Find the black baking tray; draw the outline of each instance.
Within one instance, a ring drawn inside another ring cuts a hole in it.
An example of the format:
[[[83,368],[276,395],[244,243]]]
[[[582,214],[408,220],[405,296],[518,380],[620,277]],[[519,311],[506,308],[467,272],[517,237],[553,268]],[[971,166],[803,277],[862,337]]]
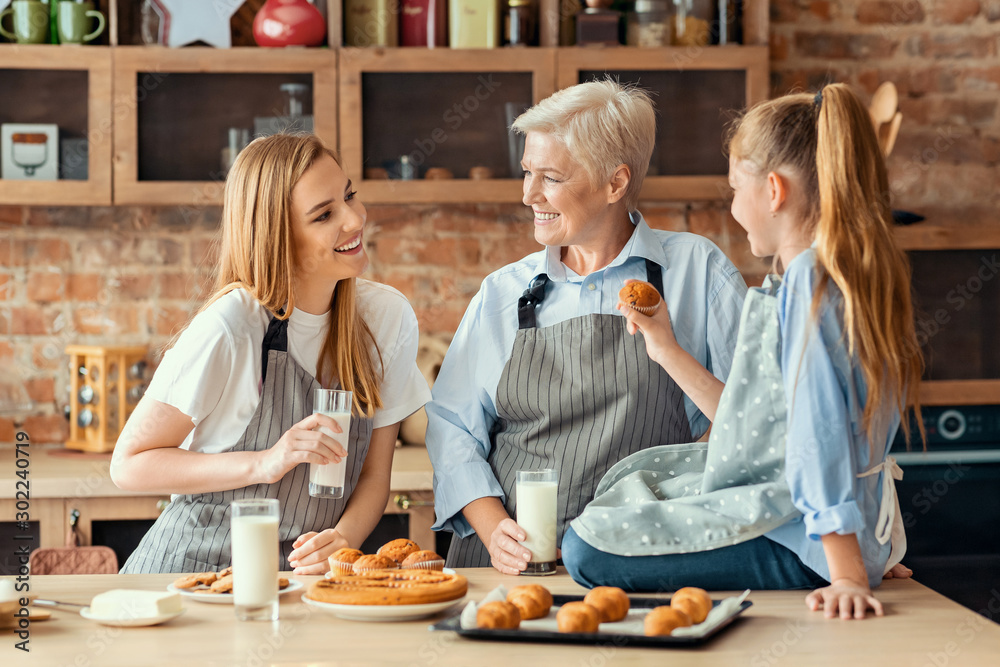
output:
[[[650,636],[627,634],[618,634],[611,632],[583,633],[565,633],[549,631],[533,630],[461,629],[459,614],[430,626],[431,631],[452,631],[464,637],[498,641],[508,641],[600,645],[606,645],[661,648],[698,646],[710,640],[728,627],[741,614],[753,604],[750,600],[744,600],[734,612],[706,634],[698,637]],[[669,604],[668,598],[630,597],[631,609],[649,609]],[[574,601],[583,601],[584,595],[553,595],[553,608]],[[721,601],[713,599],[713,606],[717,606]]]

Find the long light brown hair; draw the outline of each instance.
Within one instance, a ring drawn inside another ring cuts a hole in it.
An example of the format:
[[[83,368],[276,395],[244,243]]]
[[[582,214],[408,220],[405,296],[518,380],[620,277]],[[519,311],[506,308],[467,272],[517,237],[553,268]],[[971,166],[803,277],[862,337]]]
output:
[[[793,94],[759,104],[736,123],[729,144],[730,154],[739,160],[747,160],[761,176],[781,168],[792,170],[802,181],[807,201],[802,217],[813,227],[820,274],[812,300],[811,315],[816,319],[830,280],[839,288],[844,300],[843,313],[849,353],[857,356],[868,389],[862,423],[874,453],[878,436],[884,437],[888,425],[881,422],[882,406],[893,404],[899,409],[906,438],[911,436],[907,405],[914,411],[922,440],[925,435],[921,420],[918,388],[924,365],[916,335],[908,256],[895,244],[886,168],[867,109],[846,85],[834,84],[824,87],[819,95]]]
[[[303,259],[296,256],[292,227],[292,191],[305,172],[324,154],[336,160],[335,154],[313,135],[280,134],[255,140],[241,151],[226,179],[219,246],[220,252],[215,291],[199,312],[233,289],[243,288],[278,319],[287,319],[295,306],[294,281]],[[371,417],[382,404],[380,392],[382,358],[373,334],[357,310],[356,278],[338,280],[331,302],[330,325],[317,362],[317,378],[326,387],[338,381],[341,388],[353,392],[355,412]]]

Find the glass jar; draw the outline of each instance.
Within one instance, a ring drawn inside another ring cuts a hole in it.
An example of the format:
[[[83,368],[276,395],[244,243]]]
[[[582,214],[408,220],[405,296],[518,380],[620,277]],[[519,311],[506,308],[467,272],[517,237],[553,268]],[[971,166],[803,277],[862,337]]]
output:
[[[696,6],[694,0],[673,0],[675,8],[674,18],[671,22],[671,44],[681,46],[703,46],[708,44],[710,40],[710,21],[713,14],[711,2],[700,1]]]
[[[507,46],[532,46],[537,45],[536,30],[535,5],[533,0],[509,0],[505,21],[505,41]]]
[[[633,12],[630,13],[628,18],[626,43],[631,46],[644,47],[657,47],[671,44],[670,13],[667,0],[636,0]]]

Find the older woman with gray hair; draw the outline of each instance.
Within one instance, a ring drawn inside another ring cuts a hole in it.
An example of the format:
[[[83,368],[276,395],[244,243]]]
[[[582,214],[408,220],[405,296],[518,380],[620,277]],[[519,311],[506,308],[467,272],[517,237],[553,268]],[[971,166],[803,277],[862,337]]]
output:
[[[512,130],[525,136],[523,202],[532,209],[535,239],[546,248],[487,276],[467,309],[436,380],[428,413],[427,445],[434,468],[436,529],[455,533],[446,561],[452,567],[492,566],[508,575],[525,571],[529,558],[523,527],[515,522],[514,490],[516,470],[551,468],[558,470],[557,540],[593,496],[598,480],[621,458],[651,446],[694,441],[706,431],[710,422],[661,367],[649,359],[642,338],[632,334],[617,307],[619,290],[629,278],[648,281],[663,295],[679,344],[723,382],[729,373],[746,285],[737,269],[713,243],[695,234],[652,230],[638,211],[639,195],[655,142],[655,112],[647,92],[610,81],[595,81],[560,90],[516,118]]]

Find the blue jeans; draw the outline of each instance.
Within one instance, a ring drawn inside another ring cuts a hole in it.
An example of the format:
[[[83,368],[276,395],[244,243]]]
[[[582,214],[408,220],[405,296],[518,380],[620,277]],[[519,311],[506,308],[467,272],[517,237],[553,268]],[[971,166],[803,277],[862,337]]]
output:
[[[672,591],[685,586],[694,586],[709,590],[740,590],[811,589],[828,585],[824,579],[802,563],[792,551],[763,536],[735,545],[702,552],[653,556],[622,556],[603,552],[587,544],[570,527],[564,535],[561,547],[563,563],[574,580],[585,587],[616,586],[631,592],[651,592]]]

